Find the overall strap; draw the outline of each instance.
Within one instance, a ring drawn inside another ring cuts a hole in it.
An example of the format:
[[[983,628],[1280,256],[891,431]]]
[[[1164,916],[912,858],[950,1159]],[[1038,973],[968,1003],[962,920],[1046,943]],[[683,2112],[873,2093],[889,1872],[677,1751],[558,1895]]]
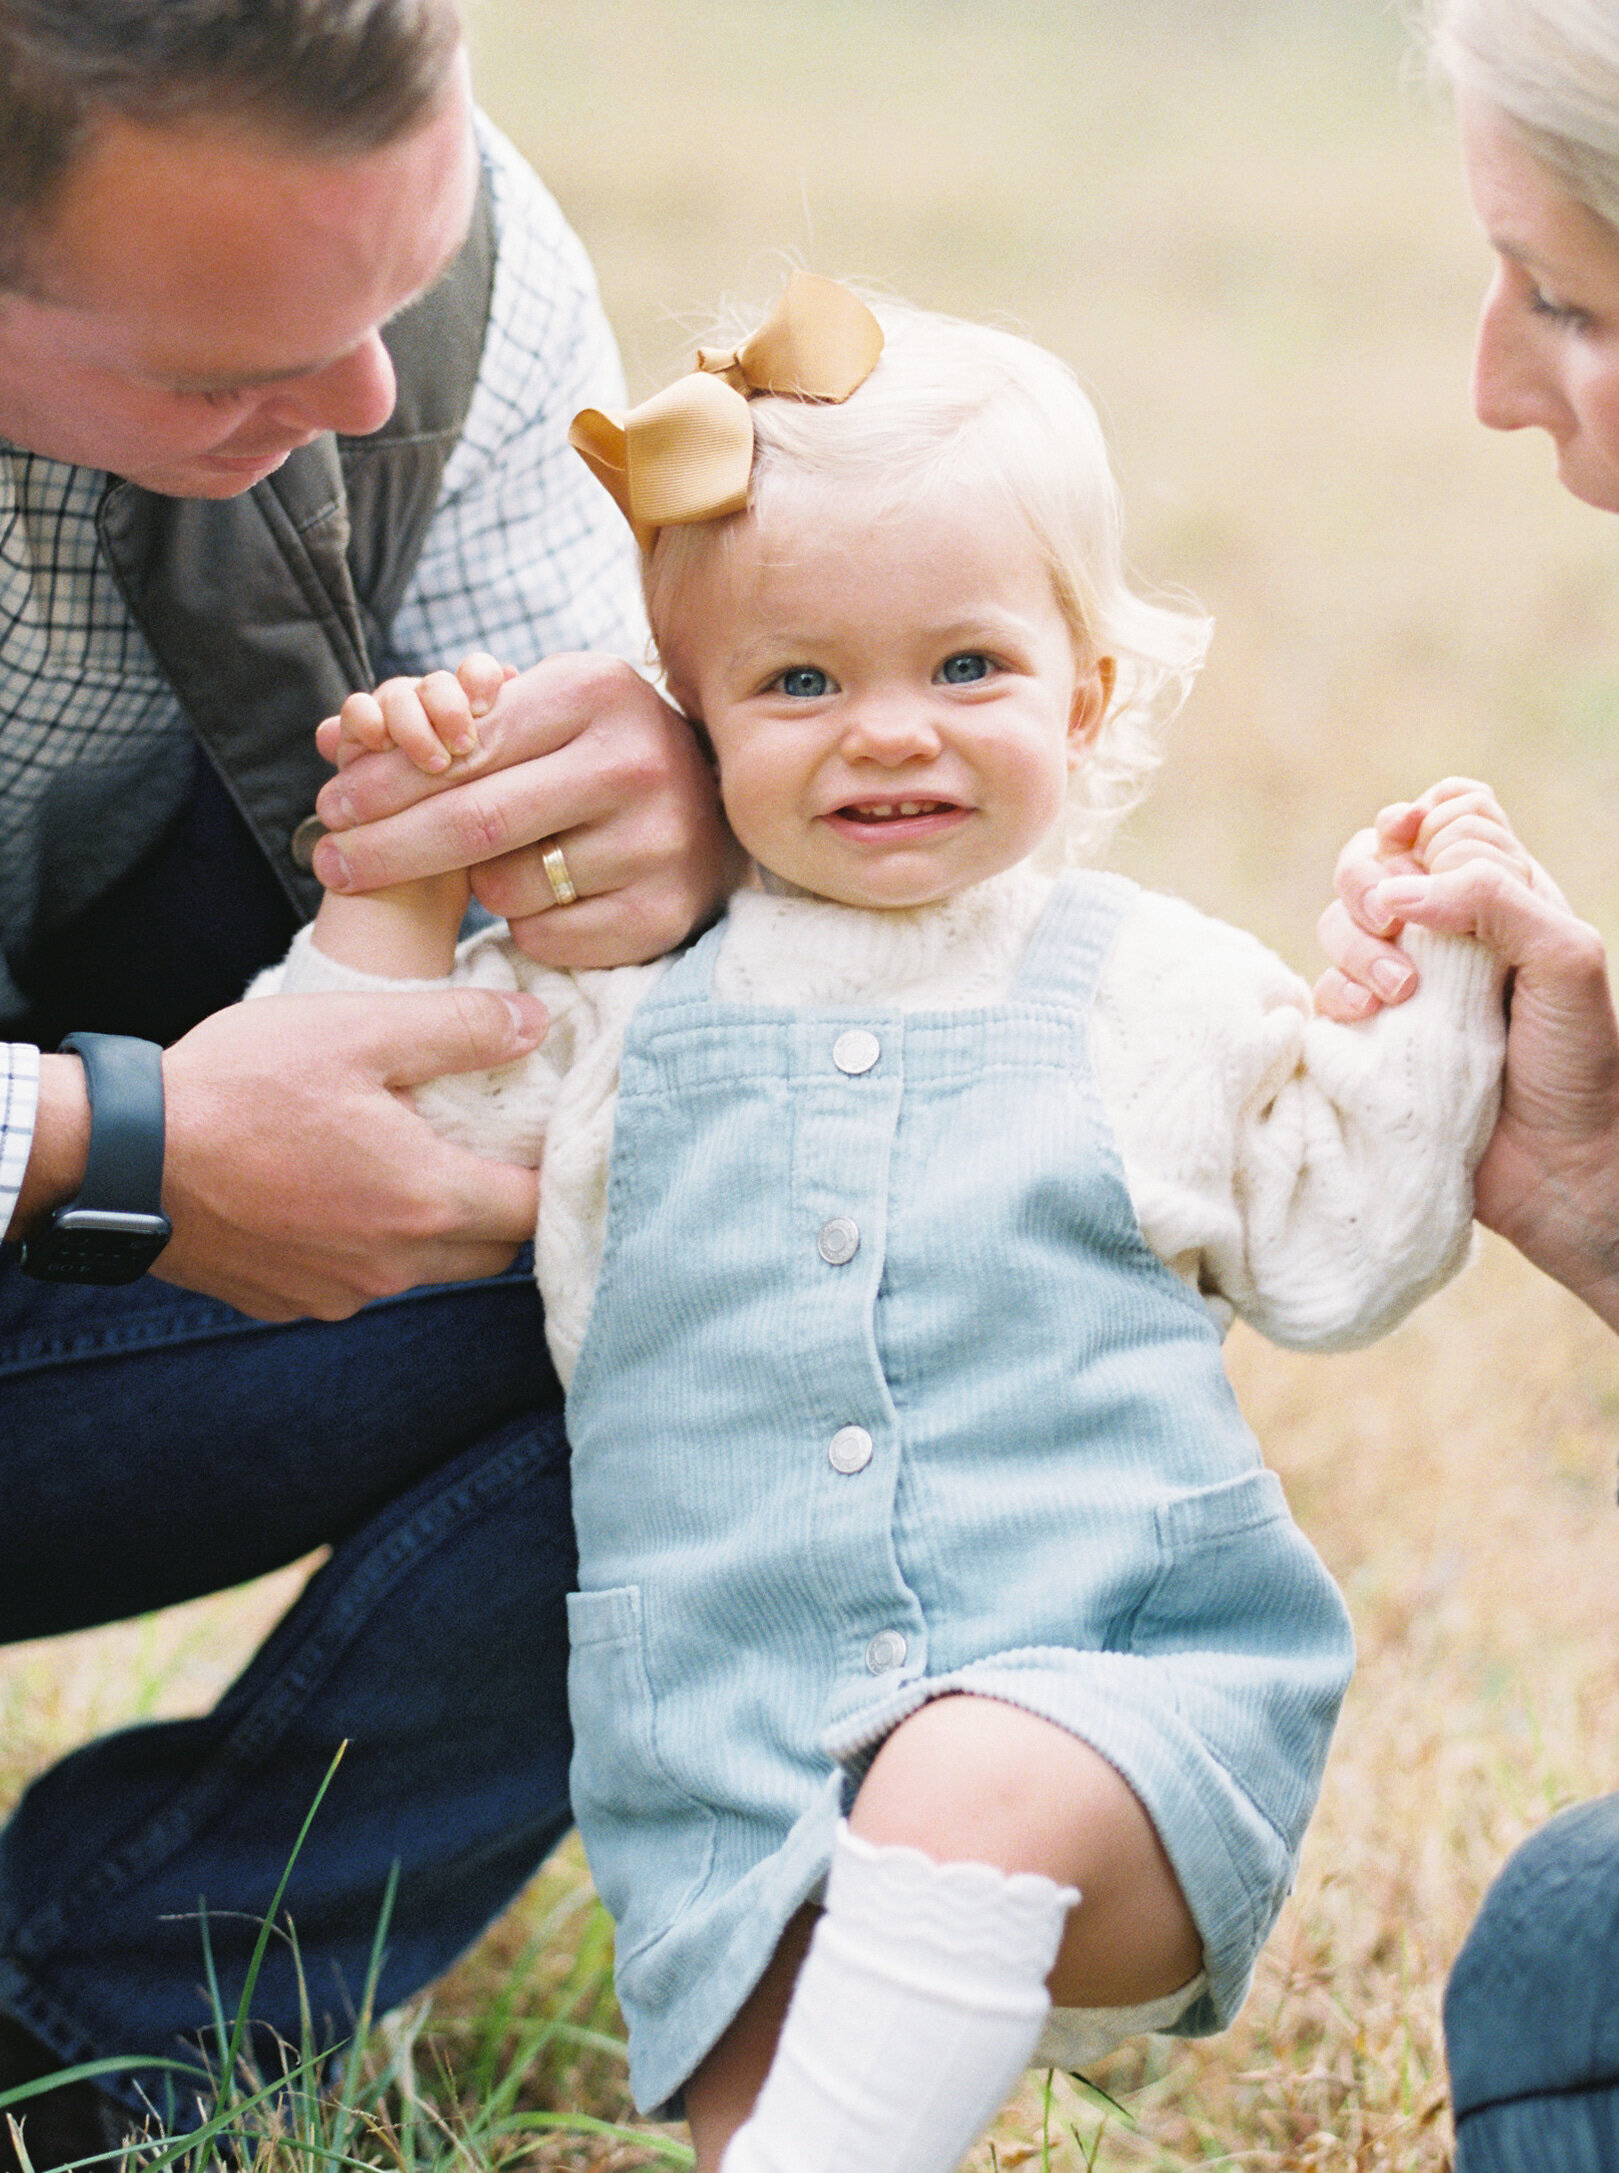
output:
[[[444,465],[459,437],[478,377],[496,256],[492,206],[485,176],[468,239],[443,280],[383,331],[400,382],[396,410],[377,433],[361,440],[321,436],[246,494],[223,500],[175,500],[118,479],[110,485],[97,518],[101,545],[131,611],[282,890],[303,918],[314,912],[321,888],[294,856],[292,841],[329,772],[313,747],[313,727],[354,689],[373,683],[372,646],[389,621],[417,560],[435,505]]]
[[[1070,869],[1059,878],[1026,951],[1013,989],[1016,1000],[1054,1001],[1088,1013],[1121,922],[1139,888],[1127,878],[1100,870]]]
[[[711,995],[714,973],[727,928],[726,916],[722,915],[719,921],[675,957],[669,968],[637,1006],[637,1017],[685,1003],[707,1001]]]

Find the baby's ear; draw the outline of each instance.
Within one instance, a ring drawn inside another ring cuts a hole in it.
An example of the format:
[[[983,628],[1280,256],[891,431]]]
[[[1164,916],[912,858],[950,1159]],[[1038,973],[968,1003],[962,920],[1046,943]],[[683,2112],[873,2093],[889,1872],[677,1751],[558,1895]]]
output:
[[[717,758],[694,691],[679,675],[665,670],[665,690],[669,699],[686,718],[705,756],[717,770]]]
[[[1071,708],[1068,736],[1070,753],[1076,756],[1091,744],[1104,721],[1111,703],[1117,676],[1117,660],[1111,656],[1103,655],[1077,677]]]

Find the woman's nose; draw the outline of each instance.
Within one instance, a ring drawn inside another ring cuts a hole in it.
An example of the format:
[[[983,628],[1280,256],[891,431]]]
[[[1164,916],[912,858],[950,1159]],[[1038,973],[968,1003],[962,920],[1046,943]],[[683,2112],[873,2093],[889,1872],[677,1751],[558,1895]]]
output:
[[[1477,329],[1472,380],[1473,407],[1478,419],[1488,427],[1508,431],[1537,426],[1551,430],[1565,410],[1545,354],[1538,321],[1525,321],[1526,303],[1518,293],[1508,291],[1506,274],[1498,272],[1486,295]]]

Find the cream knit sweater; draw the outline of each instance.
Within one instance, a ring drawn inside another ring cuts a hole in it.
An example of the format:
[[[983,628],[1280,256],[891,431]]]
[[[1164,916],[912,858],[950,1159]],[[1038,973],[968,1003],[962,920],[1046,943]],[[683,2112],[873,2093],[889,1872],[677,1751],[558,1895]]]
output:
[[[1358,1028],[1313,1017],[1309,988],[1255,939],[1166,895],[1135,891],[1099,983],[1093,1026],[1094,1067],[1143,1233],[1153,1251],[1203,1296],[1223,1328],[1235,1312],[1277,1343],[1324,1350],[1364,1343],[1389,1329],[1463,1264],[1471,1235],[1471,1172],[1494,1124],[1504,1040],[1500,966],[1478,943],[1409,929],[1405,938],[1422,975],[1417,996]],[[446,1077],[416,1091],[416,1104],[438,1131],[488,1156],[543,1166],[535,1255],[551,1350],[566,1386],[584,1338],[601,1264],[619,1053],[630,1016],[665,964],[565,974],[534,964],[497,928],[469,940],[458,953],[453,983],[533,992],[550,1011],[550,1032],[532,1055],[495,1071]],[[880,911],[746,889],[732,899],[714,985],[721,1000],[801,1007],[834,1003],[937,1010],[992,1003],[1006,996],[1051,884],[1026,865],[929,908]],[[424,987],[361,975],[322,957],[305,929],[249,994]]]

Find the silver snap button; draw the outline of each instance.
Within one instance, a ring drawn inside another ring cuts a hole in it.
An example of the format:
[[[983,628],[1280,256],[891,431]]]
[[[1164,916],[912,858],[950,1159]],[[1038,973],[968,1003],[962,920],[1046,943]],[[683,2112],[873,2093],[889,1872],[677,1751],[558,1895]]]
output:
[[[874,1675],[892,1671],[904,1665],[907,1652],[907,1641],[902,1634],[892,1630],[878,1632],[870,1641],[866,1650],[865,1661],[868,1671]]]
[[[848,1217],[836,1217],[827,1221],[818,1232],[817,1249],[822,1259],[832,1266],[842,1265],[851,1259],[859,1248],[860,1236],[857,1224]]]
[[[301,820],[289,837],[289,854],[295,866],[305,872],[311,872],[314,851],[321,838],[328,834],[318,815],[312,814]]]
[[[834,1063],[839,1070],[848,1075],[863,1075],[875,1066],[881,1054],[881,1044],[874,1034],[864,1029],[849,1029],[838,1035],[834,1043],[832,1053]]]
[[[870,1461],[874,1452],[873,1440],[868,1431],[857,1425],[850,1425],[838,1430],[828,1446],[828,1458],[834,1469],[843,1474],[853,1474],[863,1469]]]

